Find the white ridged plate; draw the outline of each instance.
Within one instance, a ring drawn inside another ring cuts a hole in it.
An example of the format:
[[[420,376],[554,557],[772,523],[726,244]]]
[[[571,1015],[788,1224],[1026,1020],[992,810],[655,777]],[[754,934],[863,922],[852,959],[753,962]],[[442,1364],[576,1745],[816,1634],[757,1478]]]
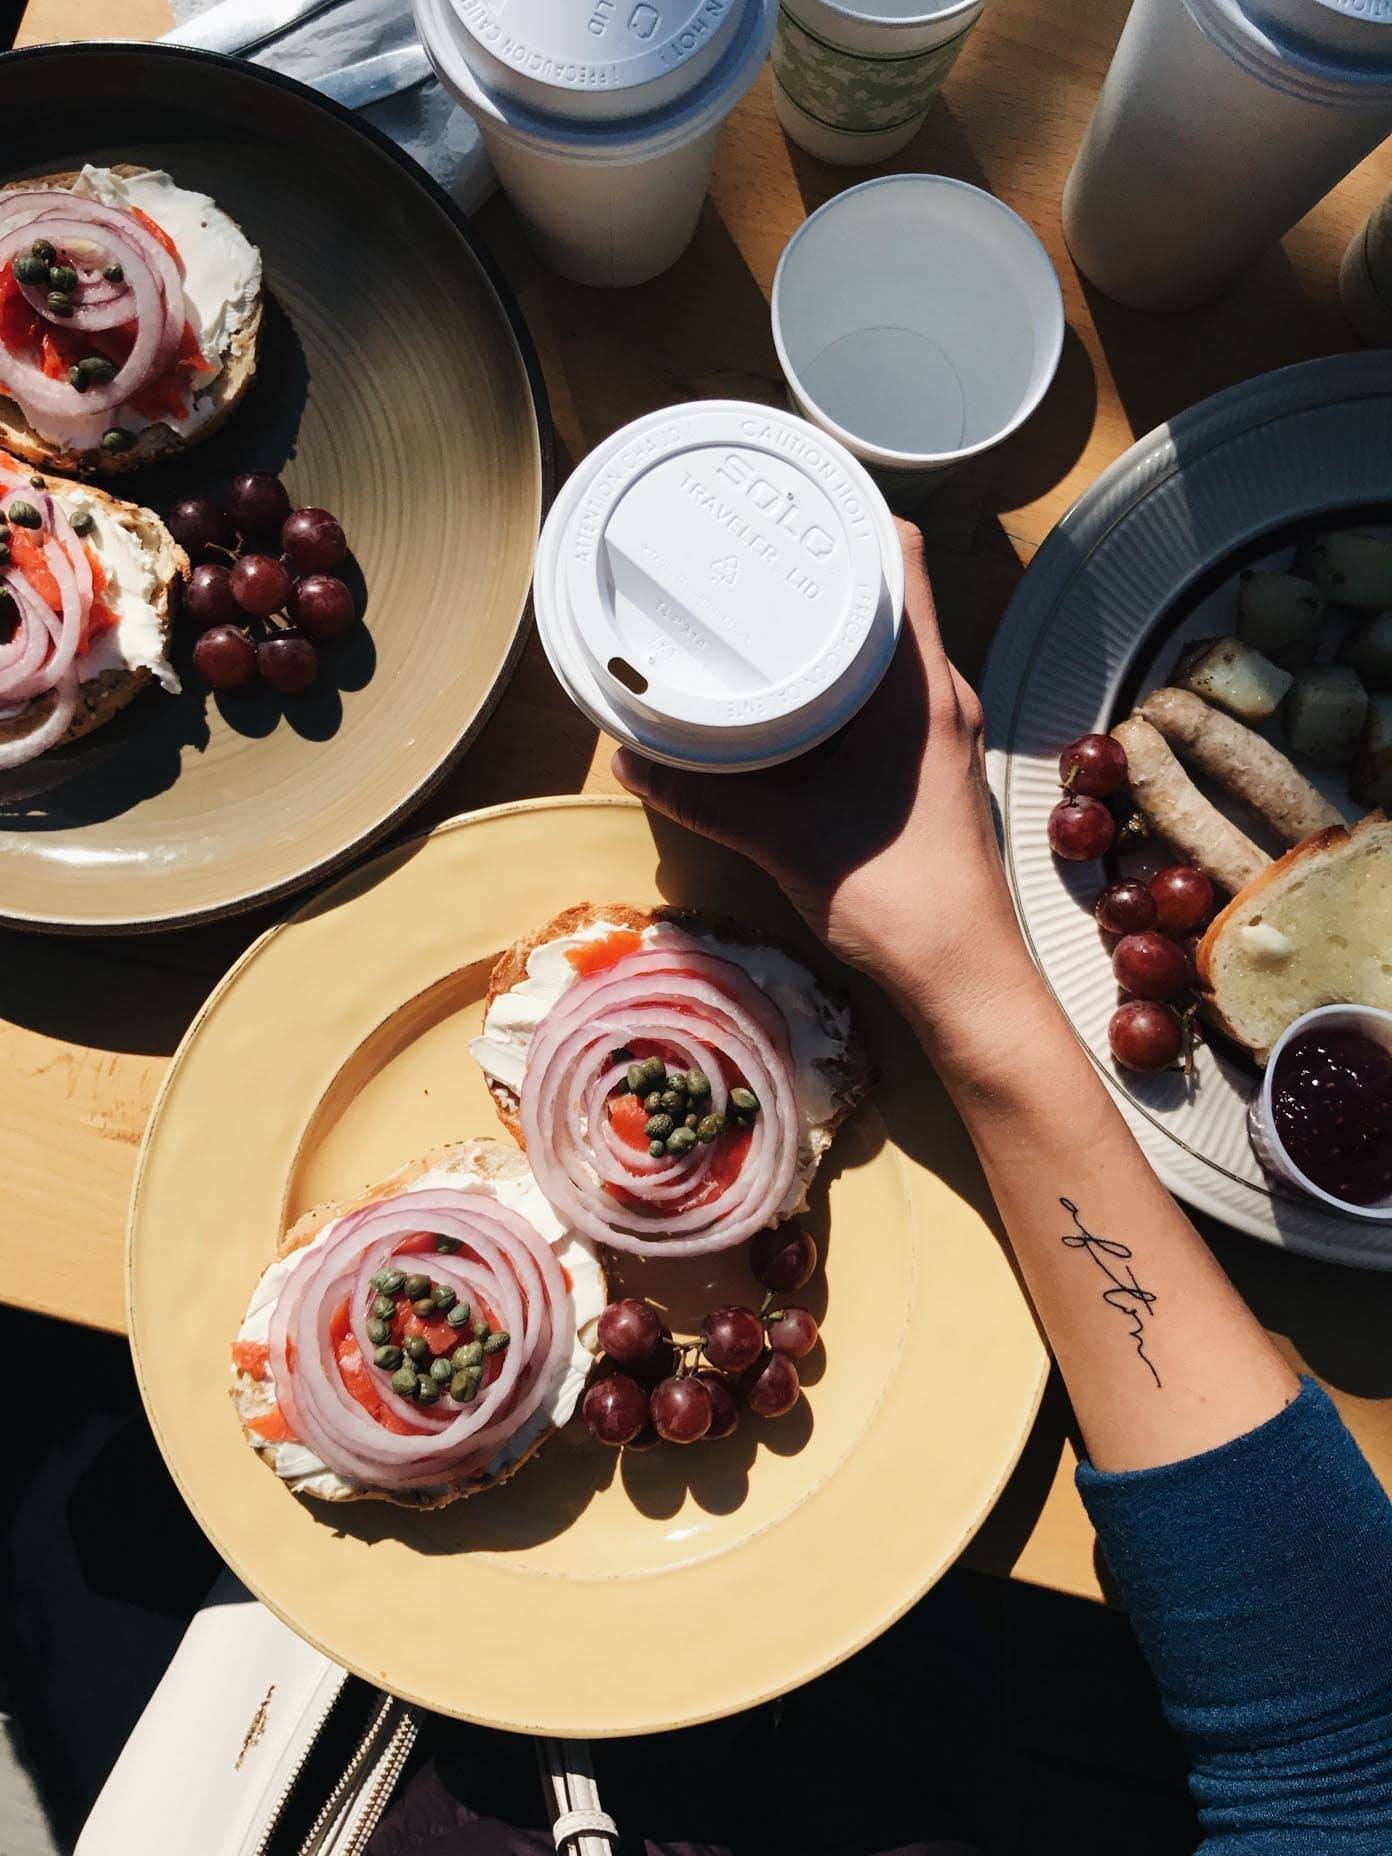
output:
[[[1109,1056],[1105,1028],[1119,997],[1091,910],[1103,881],[1097,864],[1060,864],[1048,850],[1045,821],[1058,796],[1057,756],[1079,734],[1108,728],[1164,677],[1183,632],[1232,629],[1191,612],[1199,594],[1212,613],[1236,607],[1222,564],[1261,558],[1264,537],[1278,547],[1291,530],[1392,504],[1392,352],[1333,357],[1278,371],[1215,396],[1139,441],[1081,497],[1043,544],[1011,602],[993,646],[984,681],[990,776],[1012,890],[1032,953],[1161,1179],[1186,1202],[1256,1237],[1287,1248],[1363,1268],[1392,1270],[1392,1228],[1343,1218],[1273,1189],[1250,1153],[1245,1113],[1256,1073],[1211,1044],[1202,1045],[1192,1088],[1177,1072],[1148,1077],[1122,1071]],[[1328,790],[1352,817],[1356,811],[1337,784]]]

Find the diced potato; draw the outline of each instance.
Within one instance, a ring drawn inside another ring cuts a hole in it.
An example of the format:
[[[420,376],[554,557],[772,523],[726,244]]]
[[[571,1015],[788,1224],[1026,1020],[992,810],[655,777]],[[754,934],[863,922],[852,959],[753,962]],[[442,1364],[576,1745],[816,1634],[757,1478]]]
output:
[[[1295,574],[1250,570],[1241,574],[1237,634],[1246,643],[1285,668],[1296,669],[1314,660],[1326,605],[1315,584]]]
[[[1293,750],[1319,762],[1333,764],[1347,763],[1353,757],[1367,713],[1368,696],[1355,671],[1343,665],[1319,665],[1299,671],[1284,704],[1284,726]]]
[[[1361,612],[1375,613],[1392,607],[1392,540],[1341,530],[1324,536],[1311,544],[1304,558],[1318,587],[1328,600]]]
[[[1392,694],[1377,694],[1370,698],[1365,725],[1359,742],[1351,779],[1352,795],[1360,804],[1392,810]]]
[[[1292,676],[1236,636],[1199,640],[1180,657],[1172,682],[1225,709],[1247,723],[1259,722],[1272,715],[1292,684]]]
[[[1355,670],[1366,687],[1370,689],[1392,690],[1392,611],[1387,611],[1367,621],[1350,636],[1339,652],[1340,661]]]

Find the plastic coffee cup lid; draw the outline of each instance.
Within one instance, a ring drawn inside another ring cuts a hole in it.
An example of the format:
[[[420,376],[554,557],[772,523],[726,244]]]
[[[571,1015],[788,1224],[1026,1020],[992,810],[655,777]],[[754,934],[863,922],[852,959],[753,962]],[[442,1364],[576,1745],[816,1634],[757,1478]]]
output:
[[[648,112],[685,95],[717,60],[725,44],[725,31],[740,11],[742,0],[452,0],[453,8],[469,38],[480,79],[496,89],[563,117],[604,117]]]
[[[655,758],[680,766],[733,772],[781,762],[821,742],[847,722],[872,692],[892,657],[903,609],[903,559],[891,515],[868,475],[840,444],[792,414],[738,401],[702,401],[649,415],[617,433],[583,461],[554,505],[542,535],[534,592],[539,631],[552,666],[573,700],[598,726]]]

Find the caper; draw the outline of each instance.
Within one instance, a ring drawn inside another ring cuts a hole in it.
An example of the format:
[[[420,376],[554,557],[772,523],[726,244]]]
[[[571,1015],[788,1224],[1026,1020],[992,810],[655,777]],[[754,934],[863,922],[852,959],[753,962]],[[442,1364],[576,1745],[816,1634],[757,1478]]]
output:
[[[45,300],[49,312],[55,316],[66,317],[73,313],[74,306],[71,296],[62,291],[50,290],[47,294]]]
[[[634,1061],[634,1053],[626,1047],[620,1047],[611,1051],[609,1055],[609,1062],[611,1066],[623,1065],[627,1066]]]
[[[91,355],[82,358],[77,364],[79,370],[88,380],[97,384],[108,384],[115,376],[117,369],[115,363],[105,356]]]
[[[689,1152],[696,1144],[696,1135],[684,1126],[675,1129],[666,1139],[665,1150],[670,1154],[679,1155]]]
[[[412,1303],[413,1312],[423,1320],[428,1319],[438,1311],[430,1294],[415,1299]]]
[[[437,1253],[452,1254],[460,1250],[462,1246],[462,1240],[455,1239],[441,1234],[436,1234],[434,1238],[434,1248]]]
[[[428,1342],[421,1336],[410,1336],[404,1343],[404,1351],[408,1358],[418,1363],[428,1360],[430,1353]]]
[[[661,1110],[662,1102],[662,1091],[653,1090],[644,1099],[644,1108],[649,1115],[656,1114]]]
[[[666,1111],[673,1114],[685,1112],[687,1097],[683,1094],[671,1089],[667,1089],[661,1093],[661,1107]]]
[[[483,1344],[477,1341],[472,1341],[457,1348],[451,1357],[451,1364],[456,1371],[479,1365],[483,1356]]]
[[[625,1079],[627,1087],[629,1092],[638,1095],[645,1093],[646,1083],[646,1073],[642,1064],[635,1062],[628,1066]]]
[[[42,527],[42,517],[38,509],[32,504],[26,501],[16,501],[9,505],[9,518],[11,523],[20,527],[35,529]]]
[[[41,238],[34,241],[31,245],[30,250],[33,256],[43,262],[47,266],[55,261],[57,254],[56,249],[50,241]]]
[[[454,1305],[457,1299],[455,1290],[444,1284],[435,1284],[430,1291],[430,1299],[437,1309],[447,1313]]]
[[[79,392],[85,392],[90,384],[87,376],[82,373],[80,368],[75,364],[67,369],[66,378],[69,385]]]
[[[743,1087],[734,1087],[730,1093],[730,1102],[735,1109],[749,1115],[757,1114],[759,1107],[758,1099],[752,1091]]]
[[[659,1057],[650,1056],[642,1064],[644,1078],[649,1088],[656,1086],[660,1087],[665,1085],[667,1073],[665,1063]]]
[[[404,1397],[411,1398],[415,1397],[417,1386],[417,1373],[408,1365],[404,1364],[394,1371],[391,1380],[392,1389]]]
[[[693,1068],[686,1073],[686,1083],[689,1094],[694,1097],[702,1097],[710,1094],[711,1086],[709,1079],[703,1071],[698,1068]]]
[[[394,1295],[399,1292],[404,1282],[404,1276],[400,1270],[389,1267],[376,1272],[370,1279],[371,1285],[384,1295]]]
[[[491,1335],[482,1343],[484,1355],[492,1355],[500,1352],[506,1348],[510,1341],[510,1334],[504,1330],[499,1330]]]
[[[645,1125],[645,1133],[650,1140],[657,1139],[664,1140],[673,1131],[674,1125],[673,1116],[665,1113],[656,1113],[649,1118]]]
[[[374,1316],[366,1322],[366,1331],[369,1339],[376,1345],[384,1345],[390,1341],[392,1330],[392,1323],[388,1320],[379,1318]]]
[[[686,1074],[680,1071],[672,1071],[666,1079],[666,1087],[682,1096],[686,1096],[690,1092]]]
[[[461,1403],[471,1402],[477,1394],[481,1380],[469,1371],[457,1373],[451,1380],[449,1389],[451,1398]]]
[[[454,1370],[448,1358],[442,1355],[435,1358],[431,1363],[429,1370],[429,1375],[438,1385],[447,1385],[453,1376]]]
[[[76,534],[80,536],[85,536],[93,532],[96,526],[94,517],[89,510],[79,509],[72,512],[69,518],[70,525]]]
[[[649,1142],[648,1150],[651,1158],[660,1158],[666,1153],[665,1140],[654,1139]]]
[[[404,1292],[408,1300],[415,1301],[429,1296],[432,1285],[430,1277],[424,1274],[414,1273],[405,1277],[403,1281]]]
[[[379,1319],[390,1320],[394,1317],[396,1310],[396,1304],[394,1299],[383,1294],[379,1294],[374,1298],[371,1308],[372,1315]]]
[[[103,276],[108,281],[116,283],[123,282],[125,277],[123,266],[118,261],[111,261],[103,267]]]
[[[101,434],[100,447],[109,455],[118,455],[129,451],[136,443],[135,434],[125,427],[111,427]]]
[[[383,1344],[374,1351],[374,1363],[378,1368],[394,1373],[403,1363],[404,1356],[401,1348],[393,1344]]]
[[[68,265],[52,265],[48,273],[48,282],[51,289],[66,294],[72,293],[77,287],[78,279],[76,270]]]
[[[439,1384],[427,1374],[418,1377],[416,1387],[416,1400],[422,1404],[430,1404],[436,1402],[440,1396],[441,1389]]]
[[[684,1126],[695,1131],[699,1126],[701,1117],[697,1112],[693,1111],[688,1113],[684,1119]]]
[[[40,490],[45,489],[45,480],[42,474],[36,472],[29,475],[28,481],[31,487]]]
[[[713,1142],[725,1132],[726,1124],[724,1115],[717,1112],[708,1114],[702,1118],[696,1130],[697,1138],[703,1143]]]
[[[468,1325],[471,1315],[471,1306],[466,1300],[456,1301],[454,1306],[450,1309],[446,1317],[448,1325],[458,1331]]]
[[[48,263],[35,253],[29,252],[17,257],[13,264],[13,273],[18,283],[31,286],[46,285],[48,281]]]
[[[487,1319],[481,1314],[475,1318],[471,1330],[476,1340],[485,1340],[491,1331],[491,1326]]]

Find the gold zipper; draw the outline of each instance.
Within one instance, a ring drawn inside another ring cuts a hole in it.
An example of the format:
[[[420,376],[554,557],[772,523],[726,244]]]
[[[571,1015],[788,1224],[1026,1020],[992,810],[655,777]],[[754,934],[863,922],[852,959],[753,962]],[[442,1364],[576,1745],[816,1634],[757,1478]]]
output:
[[[299,1856],[317,1856],[324,1838],[367,1764],[378,1764],[379,1771],[364,1799],[357,1803],[357,1819],[349,1840],[335,1856],[360,1856],[387,1804],[417,1736],[416,1718],[394,1697],[382,1693],[379,1705],[348,1765],[315,1818],[300,1849]],[[377,1747],[386,1724],[397,1709],[400,1715],[390,1727],[383,1750]]]

